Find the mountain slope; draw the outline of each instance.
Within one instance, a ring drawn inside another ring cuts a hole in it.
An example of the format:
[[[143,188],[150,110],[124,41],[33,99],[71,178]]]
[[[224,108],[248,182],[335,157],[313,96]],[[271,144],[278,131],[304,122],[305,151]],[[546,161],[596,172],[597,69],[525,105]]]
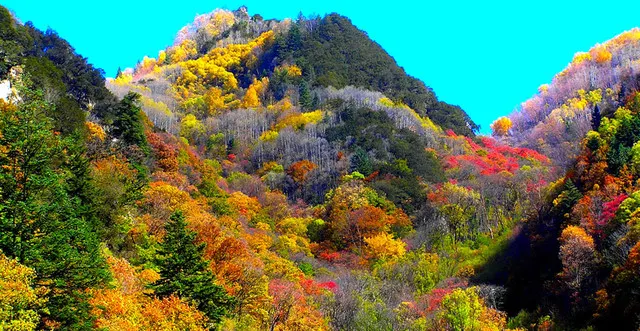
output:
[[[473,126],[460,109],[447,110],[423,84],[407,76],[383,50],[344,18],[333,14],[321,19],[274,21],[248,15],[246,7],[235,11],[219,10],[199,16],[177,34],[174,45],[107,80],[105,90],[100,72],[92,68],[53,32],[31,31],[39,38],[32,57],[25,51],[15,52],[2,63],[17,93],[0,102],[0,248],[0,265],[12,271],[0,274],[0,284],[12,284],[0,308],[0,323],[12,323],[16,319],[35,328],[62,328],[234,330],[506,329],[508,316],[502,310],[503,287],[481,283],[474,273],[482,272],[519,231],[522,220],[534,213],[553,174],[549,158],[530,149],[509,146],[493,138],[472,136]],[[80,110],[78,127],[56,119],[68,109],[55,103],[62,98],[72,99]],[[21,43],[19,33],[0,31],[2,44]],[[70,262],[89,257],[95,263],[91,273]],[[0,27],[20,31],[30,27],[13,21]],[[41,230],[54,234],[42,242]],[[14,288],[29,288],[26,298]]]
[[[620,106],[624,105],[631,92],[639,88],[638,74],[640,67],[640,30],[634,29],[623,33],[600,45],[596,45],[586,53],[577,53],[571,63],[561,72],[555,76],[550,84],[541,86],[537,94],[522,104],[520,108],[510,115],[513,126],[511,130],[511,140],[514,144],[536,149],[551,157],[558,164],[566,167],[574,161],[579,151],[579,142],[592,127],[591,122],[592,114],[597,106],[600,113],[610,115]]]
[[[404,103],[414,109],[422,116],[427,116],[445,129],[452,129],[459,134],[471,136],[478,128],[463,110],[458,107],[438,101],[433,91],[417,79],[409,76],[396,63],[379,45],[368,38],[366,34],[355,27],[349,19],[336,14],[330,14],[323,18],[304,20],[292,26],[286,37],[276,44],[275,56],[280,61],[288,61],[300,66],[310,84],[316,86],[331,86],[339,88],[349,85],[381,92],[393,99]]]

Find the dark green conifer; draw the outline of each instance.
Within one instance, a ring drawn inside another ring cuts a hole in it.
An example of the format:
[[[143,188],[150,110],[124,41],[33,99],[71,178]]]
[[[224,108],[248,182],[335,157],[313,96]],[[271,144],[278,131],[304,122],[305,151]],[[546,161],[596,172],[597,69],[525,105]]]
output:
[[[39,313],[60,324],[60,329],[90,329],[93,323],[87,298],[87,288],[101,286],[110,276],[104,259],[100,253],[99,243],[90,224],[86,221],[80,198],[74,195],[80,186],[75,171],[71,169],[65,141],[52,132],[50,120],[45,115],[50,105],[43,101],[42,92],[21,88],[19,93],[23,100],[17,107],[4,104],[0,113],[0,208],[0,252],[37,271],[34,283],[46,288],[47,310]]]
[[[157,256],[156,263],[159,268],[161,278],[152,286],[158,296],[164,297],[174,294],[192,301],[215,325],[227,314],[235,301],[228,295],[222,287],[214,283],[214,276],[209,269],[208,262],[203,259],[204,244],[195,244],[196,233],[187,229],[185,218],[181,211],[176,211],[165,226],[166,234]]]

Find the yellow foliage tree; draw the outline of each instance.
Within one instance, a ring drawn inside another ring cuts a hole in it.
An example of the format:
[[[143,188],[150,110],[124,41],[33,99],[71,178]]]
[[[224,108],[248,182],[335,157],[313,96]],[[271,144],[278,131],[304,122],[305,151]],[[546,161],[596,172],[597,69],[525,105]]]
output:
[[[33,280],[35,276],[35,271],[19,263],[15,260],[10,259],[0,253],[0,330],[11,330],[22,331],[35,330],[38,326],[40,319],[36,309],[44,305],[45,301],[42,297],[45,294],[43,289],[34,288],[33,284]]]
[[[106,134],[103,128],[99,125],[95,123],[87,121],[85,123],[88,133],[90,139],[96,139],[102,141],[104,141],[106,137]]]
[[[495,121],[491,124],[491,128],[493,132],[494,135],[499,136],[504,136],[508,135],[509,131],[510,130],[512,126],[512,122],[510,118],[506,117],[501,117]]]
[[[258,96],[258,94],[254,86],[252,84],[247,90],[243,99],[242,106],[246,108],[255,108],[259,106],[260,104],[260,100]]]
[[[188,114],[181,120],[180,127],[180,136],[184,137],[188,139],[192,142],[200,135],[204,133],[204,126],[201,121],[200,121],[192,114]]]
[[[380,233],[372,237],[364,238],[365,243],[367,244],[366,251],[367,254],[374,259],[386,260],[393,259],[403,256],[406,251],[406,246],[404,242],[393,238],[393,234],[384,233]]]

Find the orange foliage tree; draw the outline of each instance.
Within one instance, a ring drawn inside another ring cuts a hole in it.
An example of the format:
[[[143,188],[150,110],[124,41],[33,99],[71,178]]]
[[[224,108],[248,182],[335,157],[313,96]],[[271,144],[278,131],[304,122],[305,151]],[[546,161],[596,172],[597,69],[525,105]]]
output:
[[[308,160],[302,160],[292,164],[289,168],[287,172],[293,179],[295,182],[300,183],[304,182],[306,178],[308,173],[314,169],[318,166],[316,164]]]
[[[194,307],[177,297],[173,296],[162,299],[155,298],[152,291],[147,289],[147,285],[157,280],[159,276],[155,271],[148,269],[137,270],[124,259],[108,257],[108,262],[114,278],[113,288],[92,290],[92,296],[90,303],[93,307],[92,313],[95,318],[95,327],[100,329],[115,330],[208,330],[206,317]]]

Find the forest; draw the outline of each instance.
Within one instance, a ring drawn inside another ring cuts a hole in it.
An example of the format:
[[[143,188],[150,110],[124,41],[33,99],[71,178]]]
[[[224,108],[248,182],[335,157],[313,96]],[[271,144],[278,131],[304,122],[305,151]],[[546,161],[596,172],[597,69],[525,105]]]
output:
[[[152,57],[142,56],[135,68],[118,69],[116,77],[108,78],[52,29],[42,31],[0,6],[0,83],[11,87],[0,99],[0,330],[637,330],[640,326],[640,127],[640,29],[631,30],[576,56],[568,66],[511,114],[494,120],[490,135],[479,135],[479,127],[461,107],[443,102],[422,81],[407,74],[383,48],[339,13],[273,21],[248,13],[246,6],[234,11],[219,9],[199,16],[177,33],[173,44]]]

